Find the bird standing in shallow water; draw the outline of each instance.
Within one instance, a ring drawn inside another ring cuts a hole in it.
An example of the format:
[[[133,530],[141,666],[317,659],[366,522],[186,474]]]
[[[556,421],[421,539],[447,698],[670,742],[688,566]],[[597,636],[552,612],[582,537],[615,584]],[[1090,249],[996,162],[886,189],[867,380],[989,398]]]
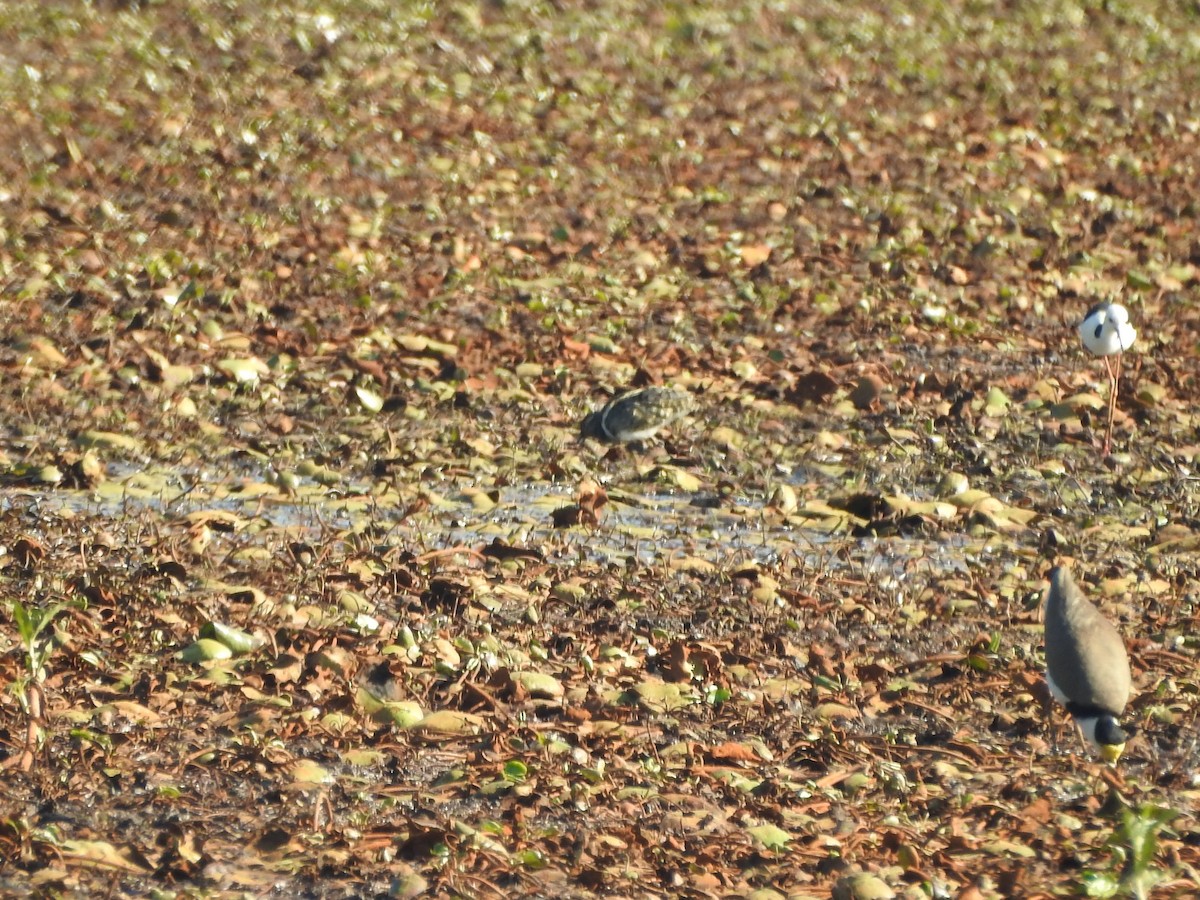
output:
[[[1118,631],[1082,593],[1066,568],[1059,566],[1049,571],[1050,589],[1046,603],[1044,632],[1047,686],[1057,701],[1065,706],[1085,738],[1099,748],[1105,761],[1112,764],[1119,759],[1128,736],[1117,721],[1127,703],[1131,688],[1131,677],[1126,647]]]
[[[581,435],[612,443],[626,443],[645,440],[651,437],[660,429],[693,411],[697,405],[691,393],[671,388],[653,386],[627,392],[611,400],[601,408],[586,416],[581,425]]]
[[[1086,349],[1093,354],[1103,358],[1109,377],[1110,385],[1107,422],[1103,450],[1105,457],[1111,452],[1111,442],[1123,352],[1131,348],[1137,337],[1136,329],[1129,323],[1129,313],[1123,305],[1110,301],[1104,301],[1091,308],[1078,328],[1079,334]],[[1117,358],[1115,370],[1109,359],[1114,353]]]

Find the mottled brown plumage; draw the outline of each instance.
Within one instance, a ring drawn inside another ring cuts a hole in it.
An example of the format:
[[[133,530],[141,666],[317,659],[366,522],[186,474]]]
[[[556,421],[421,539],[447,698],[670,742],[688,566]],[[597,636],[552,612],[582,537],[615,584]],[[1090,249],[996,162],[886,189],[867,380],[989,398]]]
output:
[[[696,406],[694,396],[684,391],[663,387],[647,387],[622,394],[587,416],[581,424],[581,435],[612,443],[623,443],[646,440],[662,428],[693,411]]]

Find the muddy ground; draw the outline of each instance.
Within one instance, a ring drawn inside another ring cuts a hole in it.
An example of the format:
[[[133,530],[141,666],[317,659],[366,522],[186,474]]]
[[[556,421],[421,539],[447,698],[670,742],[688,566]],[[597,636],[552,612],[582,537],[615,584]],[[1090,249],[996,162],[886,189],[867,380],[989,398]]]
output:
[[[51,897],[946,897],[1195,896],[1198,890],[1197,425],[1200,105],[1196,8],[1146,2],[919,2],[882,14],[872,2],[352,2],[186,2],[0,5],[0,507],[0,892]],[[1138,731],[1117,768],[1103,767],[1050,705],[1042,680],[1040,592],[1050,564],[1066,564],[1127,637],[1136,687],[1125,720]],[[690,392],[698,409],[638,447],[579,439],[582,416],[623,390],[660,383]],[[1112,297],[1129,307],[1140,340],[1123,361],[1112,455],[1101,453],[1109,386],[1103,363],[1083,352],[1075,327],[1094,301]]]

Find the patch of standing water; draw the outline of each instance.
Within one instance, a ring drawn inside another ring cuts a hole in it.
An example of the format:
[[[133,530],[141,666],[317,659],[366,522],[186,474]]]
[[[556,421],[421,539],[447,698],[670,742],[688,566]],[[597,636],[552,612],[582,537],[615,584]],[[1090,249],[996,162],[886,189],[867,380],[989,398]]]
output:
[[[259,467],[220,472],[112,465],[109,479],[94,489],[14,488],[0,492],[0,509],[7,510],[27,505],[42,511],[66,510],[82,516],[118,519],[146,508],[174,518],[209,509],[260,519],[269,528],[288,529],[313,538],[333,530],[358,530],[372,526],[429,551],[459,546],[477,547],[495,540],[536,549],[552,544],[560,561],[587,559],[594,562],[656,564],[675,557],[696,557],[726,570],[747,565],[771,566],[790,560],[807,569],[857,573],[894,590],[902,603],[907,580],[915,569],[966,570],[965,540],[851,539],[826,520],[814,520],[814,528],[763,516],[764,501],[749,497],[728,498],[721,504],[703,502],[706,498],[671,492],[633,494],[612,490],[596,528],[555,529],[551,513],[576,501],[575,486],[536,483],[489,489],[467,484],[438,495],[433,502],[414,514],[393,495],[373,495],[369,484],[327,487],[306,479],[286,490],[265,481]]]

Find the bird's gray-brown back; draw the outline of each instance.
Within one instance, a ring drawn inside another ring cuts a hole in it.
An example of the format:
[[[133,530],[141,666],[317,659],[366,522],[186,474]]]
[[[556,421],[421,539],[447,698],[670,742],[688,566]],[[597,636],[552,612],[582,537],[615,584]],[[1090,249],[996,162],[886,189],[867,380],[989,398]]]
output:
[[[581,425],[581,436],[611,442],[634,442],[650,438],[660,429],[691,412],[696,406],[694,397],[688,392],[671,388],[652,386],[628,392],[611,400],[604,406],[586,416]]]
[[[1068,703],[1078,707],[1102,710],[1118,716],[1126,706],[1131,687],[1131,678],[1125,644],[1118,631],[1082,593],[1066,568],[1056,567],[1049,574],[1051,585],[1045,611],[1045,642],[1048,677],[1065,696]]]

